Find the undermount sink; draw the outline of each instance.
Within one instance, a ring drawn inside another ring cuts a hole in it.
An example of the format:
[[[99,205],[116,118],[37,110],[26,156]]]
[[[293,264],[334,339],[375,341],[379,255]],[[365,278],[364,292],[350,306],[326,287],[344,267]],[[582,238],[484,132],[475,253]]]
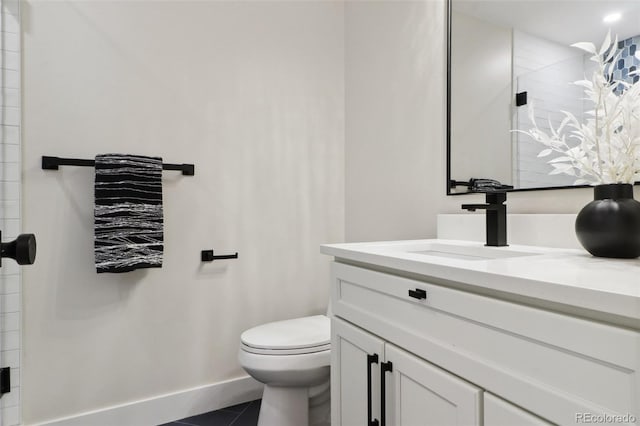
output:
[[[462,244],[434,242],[427,242],[418,245],[412,244],[403,247],[402,245],[393,248],[393,251],[400,251],[406,253],[463,260],[484,260],[510,258],[537,255],[542,253],[529,252],[513,249],[509,247],[492,247],[461,243]]]

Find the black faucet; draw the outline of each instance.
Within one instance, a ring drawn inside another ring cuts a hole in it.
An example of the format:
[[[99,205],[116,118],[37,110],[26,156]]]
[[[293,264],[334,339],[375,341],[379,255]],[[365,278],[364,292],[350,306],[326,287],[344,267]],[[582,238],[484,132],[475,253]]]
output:
[[[478,209],[486,210],[486,246],[507,246],[507,218],[505,200],[506,202],[506,192],[492,192],[486,194],[486,204],[464,204],[460,207],[465,210],[474,211]]]

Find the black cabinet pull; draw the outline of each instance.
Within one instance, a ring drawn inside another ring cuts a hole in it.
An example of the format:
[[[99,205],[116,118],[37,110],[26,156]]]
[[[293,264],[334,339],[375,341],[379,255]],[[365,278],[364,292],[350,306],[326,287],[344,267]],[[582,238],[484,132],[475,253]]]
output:
[[[372,419],[372,377],[371,370],[372,364],[378,364],[378,355],[374,354],[372,355],[368,354],[367,357],[367,416],[368,426],[379,426],[379,421],[376,419]]]
[[[420,289],[416,288],[415,290],[410,290],[408,291],[408,295],[411,297],[419,300],[428,298],[427,297],[427,294],[425,290]]]
[[[380,409],[381,413],[381,417],[380,426],[385,426],[386,420],[386,387],[385,382],[386,372],[393,372],[393,365],[391,361],[387,362],[382,362],[381,365],[381,405]]]

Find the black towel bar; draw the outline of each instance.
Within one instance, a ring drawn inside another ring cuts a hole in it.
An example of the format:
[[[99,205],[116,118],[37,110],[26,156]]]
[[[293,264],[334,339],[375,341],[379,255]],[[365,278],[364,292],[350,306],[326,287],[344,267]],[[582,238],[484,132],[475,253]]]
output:
[[[214,250],[202,250],[201,253],[201,261],[204,262],[209,262],[214,260],[225,259],[236,259],[238,258],[238,254],[237,252],[233,254],[225,255],[214,255]]]
[[[65,158],[49,156],[42,156],[42,169],[47,170],[58,170],[60,166],[70,166],[95,167],[95,160],[81,159]],[[163,170],[170,170],[181,171],[183,175],[192,176],[195,174],[195,168],[194,164],[179,164],[163,163]]]

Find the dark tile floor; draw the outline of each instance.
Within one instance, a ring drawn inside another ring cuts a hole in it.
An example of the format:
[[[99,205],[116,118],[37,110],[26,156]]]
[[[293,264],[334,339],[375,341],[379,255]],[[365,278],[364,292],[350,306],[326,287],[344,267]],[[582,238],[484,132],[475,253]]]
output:
[[[261,400],[253,401],[198,415],[190,417],[159,426],[256,426],[257,424]]]

